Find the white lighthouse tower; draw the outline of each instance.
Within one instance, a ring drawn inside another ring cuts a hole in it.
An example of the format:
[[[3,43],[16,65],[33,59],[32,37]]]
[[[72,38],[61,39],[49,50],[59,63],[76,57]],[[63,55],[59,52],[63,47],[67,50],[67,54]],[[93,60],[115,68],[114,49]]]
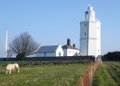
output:
[[[100,55],[101,55],[101,25],[100,21],[97,20],[95,15],[95,11],[94,11],[92,6],[88,6],[87,12],[86,10],[85,13],[85,20],[80,22],[80,54],[84,56],[85,55],[91,55],[96,57]]]

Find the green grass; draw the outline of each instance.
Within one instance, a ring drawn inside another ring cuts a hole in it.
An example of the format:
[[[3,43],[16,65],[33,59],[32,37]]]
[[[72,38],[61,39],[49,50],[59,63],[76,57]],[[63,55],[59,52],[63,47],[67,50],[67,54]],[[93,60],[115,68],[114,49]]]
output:
[[[120,86],[120,62],[106,62],[101,66],[99,66],[95,73],[93,82],[93,86]]]
[[[89,64],[83,63],[85,64],[73,64],[61,65],[63,64],[59,65],[49,65],[41,66],[23,67],[20,69],[20,73],[19,74],[15,72],[11,72],[13,73],[10,75],[6,75],[5,72],[4,68],[0,68],[0,86],[75,86],[79,78],[85,71],[88,65]]]

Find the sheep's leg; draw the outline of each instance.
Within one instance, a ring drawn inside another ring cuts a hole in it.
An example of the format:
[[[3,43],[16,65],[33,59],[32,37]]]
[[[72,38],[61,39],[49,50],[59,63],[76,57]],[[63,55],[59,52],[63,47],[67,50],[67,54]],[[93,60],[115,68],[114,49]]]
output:
[[[18,74],[20,72],[18,67],[17,70]]]
[[[11,74],[11,70],[9,70],[9,74]]]

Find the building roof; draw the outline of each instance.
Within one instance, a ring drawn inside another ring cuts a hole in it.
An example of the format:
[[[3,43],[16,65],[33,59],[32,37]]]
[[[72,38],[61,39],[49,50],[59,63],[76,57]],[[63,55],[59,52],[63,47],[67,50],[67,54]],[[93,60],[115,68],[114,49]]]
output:
[[[51,46],[42,46],[38,49],[37,53],[55,53],[56,49],[57,49],[58,45],[55,45]]]
[[[78,48],[71,46],[65,45],[61,47],[64,49],[69,49],[80,50]]]

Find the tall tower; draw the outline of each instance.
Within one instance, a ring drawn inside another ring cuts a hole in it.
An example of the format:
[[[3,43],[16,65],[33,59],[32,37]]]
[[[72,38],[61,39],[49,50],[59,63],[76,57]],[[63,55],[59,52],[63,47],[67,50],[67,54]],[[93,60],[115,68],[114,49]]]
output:
[[[94,11],[92,6],[88,6],[87,12],[86,10],[85,13],[85,20],[80,22],[80,54],[84,56],[85,55],[91,55],[96,57],[100,55],[101,55],[101,25],[100,21],[97,20],[95,15],[95,11]]]
[[[4,57],[6,57],[7,59],[8,55],[8,29],[6,29],[5,36],[5,45],[4,49],[5,47],[4,53]]]

